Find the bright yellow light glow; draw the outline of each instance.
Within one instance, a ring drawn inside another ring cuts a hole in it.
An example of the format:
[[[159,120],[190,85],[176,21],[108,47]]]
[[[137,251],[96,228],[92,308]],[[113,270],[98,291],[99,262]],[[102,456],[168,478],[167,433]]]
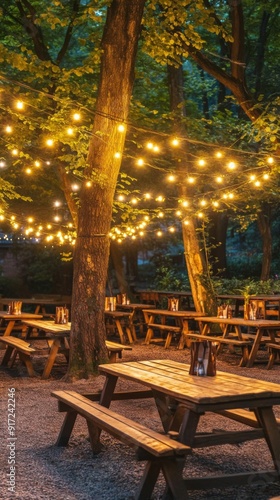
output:
[[[174,233],[175,232],[175,228],[173,227],[169,227],[169,232]]]
[[[30,175],[32,172],[31,168],[26,168],[25,173],[26,171],[26,174]]]
[[[232,161],[227,164],[229,165],[227,165],[230,170],[234,170],[236,167],[236,163]]]
[[[151,194],[149,193],[145,193],[144,195],[144,199],[151,199]]]
[[[54,203],[54,206],[57,207],[61,206],[61,202],[58,200],[57,199]]]
[[[131,201],[131,203],[135,205],[136,203],[137,205],[138,201],[136,198],[132,198]]]
[[[188,176],[187,181],[191,184],[195,183],[195,178],[193,177],[189,177]]]
[[[139,166],[143,166],[144,164],[144,160],[141,158],[139,158],[136,162],[137,165]]]
[[[182,206],[184,207],[188,207],[189,206],[189,202],[187,200],[183,200],[185,201],[182,201]]]
[[[228,197],[231,199],[235,198],[234,197],[234,194],[233,193],[229,193]]]
[[[220,204],[216,201],[213,201],[212,204],[214,207],[218,207],[219,205]]]
[[[201,206],[206,206],[207,203],[206,200],[201,200],[200,203]]]
[[[261,186],[261,182],[258,180],[253,184],[257,187],[260,187]]]
[[[164,213],[163,212],[159,212],[158,215],[159,218],[163,218],[164,217]]]
[[[256,179],[256,175],[255,174],[251,174],[253,175],[250,175],[250,180],[253,181]]]
[[[268,173],[266,173],[263,175],[263,179],[265,180],[268,180],[270,177]]]
[[[164,197],[161,195],[159,195],[156,199],[157,202],[163,202],[164,201]]]
[[[178,138],[173,138],[171,141],[172,146],[176,146],[175,147],[179,145],[180,144],[180,140],[179,142]]]
[[[17,156],[19,153],[18,149],[13,149],[11,152],[11,153],[13,156]]]
[[[176,210],[176,215],[180,217],[182,214],[182,213],[179,209],[177,212]]]
[[[268,157],[267,162],[267,163],[272,164],[274,163],[274,161],[273,157]]]
[[[152,142],[148,142],[146,145],[147,149],[151,150],[155,147],[154,146]]]
[[[149,221],[150,219],[148,215],[147,214],[144,218],[145,221]]]
[[[206,163],[204,159],[200,159],[199,161],[198,159],[198,165],[201,166],[205,166]]]
[[[184,223],[183,221],[184,225],[189,225],[189,220],[185,219],[187,220],[184,220]]]
[[[121,153],[120,152],[116,152],[114,156],[114,157],[118,159],[121,158]]]
[[[157,145],[156,144],[153,148],[153,151],[156,153],[158,153],[160,150],[159,146]]]
[[[72,184],[72,186],[71,186],[73,191],[78,191],[79,189],[79,185],[77,184]]]
[[[118,131],[120,132],[124,132],[126,128],[124,124],[119,124],[118,127]]]
[[[91,187],[92,186],[92,182],[91,181],[87,181],[86,183],[86,187]]]
[[[41,166],[41,162],[37,160],[34,162],[35,167],[40,167]]]
[[[27,220],[30,224],[31,223],[34,221],[33,217],[28,217]]]
[[[16,107],[18,110],[22,110],[24,109],[24,105],[23,101],[19,100],[16,102]]]
[[[48,147],[52,147],[54,144],[54,143],[53,139],[48,139],[46,140],[46,144]]]
[[[222,158],[223,157],[223,153],[219,151],[218,150],[215,154],[216,157],[218,158]]]
[[[126,198],[122,195],[119,195],[118,198],[119,201],[124,201],[125,199]]]
[[[71,136],[75,133],[74,132],[73,128],[69,127],[67,130],[67,134],[70,136]]]
[[[216,182],[219,183],[223,183],[223,177],[222,176],[218,176],[217,178],[216,176]]]
[[[202,212],[200,212],[196,215],[200,218],[204,218],[202,217],[204,216]]]
[[[81,114],[79,112],[75,112],[74,114],[73,112],[73,120],[78,121],[81,119]]]
[[[172,174],[168,176],[168,181],[173,182],[175,181],[175,175]]]
[[[6,133],[12,133],[13,130],[11,126],[9,124],[8,127],[7,125],[5,129]]]
[[[157,233],[156,233],[158,237],[161,237],[163,233],[161,232],[163,231],[157,231]]]

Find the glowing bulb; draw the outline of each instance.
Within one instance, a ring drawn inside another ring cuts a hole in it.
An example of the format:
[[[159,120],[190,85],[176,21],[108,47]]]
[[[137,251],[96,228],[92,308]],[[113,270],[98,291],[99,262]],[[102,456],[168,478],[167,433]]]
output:
[[[72,128],[68,128],[67,130],[67,134],[70,136],[72,136],[74,134],[74,130]]]
[[[7,125],[5,129],[6,133],[12,133],[12,129],[13,130],[11,126],[9,124],[8,127]]]
[[[115,158],[121,158],[121,153],[120,152],[116,152],[114,155]]]
[[[0,168],[4,168],[6,166],[6,162],[4,160],[0,160]]]
[[[265,180],[268,180],[269,178],[269,174],[265,173],[263,176],[264,181]]]
[[[61,206],[61,202],[57,200],[57,201],[54,202],[54,206],[57,207]]]
[[[78,191],[79,189],[79,188],[78,184],[72,184],[72,186],[71,186],[73,191]]]
[[[34,221],[33,217],[30,217],[26,220],[30,223],[32,223]]]
[[[229,193],[228,197],[230,198],[228,199],[233,199],[234,198],[234,194],[233,193]]]
[[[274,163],[274,161],[273,157],[268,157],[267,162],[267,163],[272,164]]]
[[[34,162],[35,167],[40,167],[41,166],[41,162],[37,160]]]
[[[123,195],[119,195],[118,198],[119,201],[124,201],[125,197]]]
[[[164,197],[161,195],[159,195],[156,199],[157,202],[163,202],[164,201]]]
[[[183,208],[184,207],[188,207],[189,206],[189,202],[186,200],[185,199],[182,203]]]
[[[135,205],[136,203],[137,205],[137,201],[138,202],[136,198],[132,198],[131,201],[131,203]]]
[[[19,110],[23,110],[24,108],[24,104],[23,102],[19,100],[19,101],[16,102],[16,108]]]
[[[32,172],[31,168],[26,168],[25,173],[26,171],[26,174],[30,175]]]
[[[176,214],[179,218],[182,214],[182,213],[179,209],[177,212],[176,210]]]
[[[163,231],[157,231],[157,233],[156,233],[158,237],[161,237],[163,233],[161,232]]]
[[[221,176],[217,176],[219,177],[216,177],[216,182],[218,183],[222,183],[223,182],[223,178]]]
[[[73,119],[76,121],[79,121],[81,118],[81,114],[79,112],[75,112],[73,115]]]
[[[193,184],[195,181],[194,177],[188,177],[187,180],[190,184]]]
[[[146,145],[147,149],[151,150],[155,147],[154,146],[152,142],[148,142]]]
[[[171,182],[174,182],[175,180],[175,176],[172,174],[168,176],[168,180]]]
[[[201,166],[205,166],[206,163],[205,160],[201,159],[199,160],[198,161],[198,165]]]
[[[230,170],[234,170],[236,167],[236,163],[232,161],[228,163],[228,167]]]
[[[206,206],[206,202],[207,204],[206,200],[201,200],[200,203],[201,206]]]
[[[179,141],[178,138],[173,138],[171,142],[172,146],[176,146],[175,147],[179,145]]]
[[[87,181],[86,183],[86,187],[91,187],[92,186],[92,182],[91,181]]]
[[[19,154],[18,149],[13,149],[11,152],[11,153],[13,156],[17,156]]]
[[[199,218],[203,218],[203,214],[204,213],[200,212],[197,214]]]
[[[217,152],[216,152],[215,156],[218,158],[222,158],[223,157],[223,153],[219,151]]]
[[[153,151],[157,153],[160,151],[159,146],[155,145],[153,148]]]
[[[184,225],[189,225],[189,220],[185,219],[187,220],[184,220],[184,223],[183,221]]]
[[[119,124],[118,127],[118,131],[120,132],[124,132],[125,130],[125,125],[123,124]]]
[[[46,140],[46,144],[48,147],[52,147],[54,144],[54,143],[53,139],[48,139]]]
[[[220,204],[216,201],[213,201],[212,204],[214,207],[218,207],[219,205]]]
[[[169,232],[174,233],[175,232],[175,228],[174,227],[170,227],[169,230]]]
[[[255,186],[257,187],[260,187],[261,185],[260,181],[259,180],[255,182]]]
[[[143,166],[144,164],[144,160],[141,158],[139,158],[136,163],[138,166]]]
[[[256,175],[255,174],[251,174],[253,175],[250,175],[250,180],[253,181],[256,179]]]
[[[164,217],[164,213],[163,212],[159,212],[158,215],[159,218],[163,218]]]
[[[145,193],[144,196],[145,199],[151,199],[151,194],[149,193]]]

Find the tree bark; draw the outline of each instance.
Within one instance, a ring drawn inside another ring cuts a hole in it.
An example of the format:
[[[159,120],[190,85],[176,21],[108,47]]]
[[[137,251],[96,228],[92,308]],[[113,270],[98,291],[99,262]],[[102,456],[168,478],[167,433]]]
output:
[[[128,113],[134,80],[134,67],[145,0],[113,0],[108,9],[102,41],[102,54],[100,80],[96,105],[93,129],[89,147],[88,165],[85,171],[85,179],[92,181],[92,188],[83,185],[81,191],[76,244],[74,258],[72,309],[71,346],[68,378],[86,378],[96,374],[98,366],[101,362],[108,361],[105,340],[104,305],[110,241],[109,236],[112,214],[113,200],[121,159],[115,157],[116,152],[123,153],[125,134],[119,130],[119,124],[126,121]]]
[[[269,206],[263,211],[258,214],[258,220],[257,218],[259,230],[262,238],[262,249],[263,253],[261,274],[260,278],[263,282],[270,278],[270,273],[272,254],[272,246],[271,223],[270,208]]]

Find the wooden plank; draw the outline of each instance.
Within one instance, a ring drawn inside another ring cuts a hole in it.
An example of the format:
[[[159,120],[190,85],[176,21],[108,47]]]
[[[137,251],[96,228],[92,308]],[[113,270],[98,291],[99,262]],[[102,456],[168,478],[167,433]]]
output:
[[[218,411],[217,413],[226,417],[234,420],[246,425],[257,428],[261,428],[256,418],[255,414],[251,411],[244,409],[237,409],[235,410],[226,410]],[[276,418],[276,420],[280,428],[280,418]]]
[[[172,440],[164,435],[162,435],[142,425],[114,412],[111,410],[93,402],[81,395],[72,391],[56,391],[51,394],[72,408],[87,419],[93,419],[96,424],[99,428],[108,432],[122,441],[130,445],[140,446],[150,453],[156,456],[172,456],[178,454],[185,454],[190,452],[190,448],[183,444]]]

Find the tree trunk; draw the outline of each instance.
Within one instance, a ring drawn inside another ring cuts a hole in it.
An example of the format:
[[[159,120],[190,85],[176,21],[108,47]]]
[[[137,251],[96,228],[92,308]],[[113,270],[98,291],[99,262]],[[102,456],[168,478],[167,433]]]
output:
[[[260,280],[265,281],[270,278],[270,273],[272,254],[272,243],[271,226],[270,207],[267,206],[266,213],[262,212],[258,213],[258,225],[262,238],[262,248],[263,254],[261,275]]]
[[[182,224],[182,230],[186,264],[194,303],[196,311],[201,312],[216,310],[214,293],[212,293],[211,281],[209,276],[206,262],[200,248],[200,244],[198,239],[196,227],[194,222],[190,219],[188,225]],[[174,123],[174,130],[183,135],[186,133],[184,125],[181,119],[186,115],[185,105],[182,105],[184,97],[182,92],[183,84],[183,70],[182,66],[177,68],[168,65],[168,77],[171,108],[172,111],[177,111],[176,115],[176,119]],[[179,180],[178,183],[180,196],[184,197],[187,194],[185,184]],[[179,116],[178,109],[181,113],[181,117]],[[173,110],[172,106],[176,106],[175,110]],[[189,155],[186,150],[186,157]]]
[[[82,186],[80,196],[80,207],[78,216],[77,239],[74,257],[74,266],[72,308],[71,348],[68,378],[87,378],[97,373],[98,364],[107,360],[105,341],[104,305],[110,241],[109,234],[112,216],[112,207],[116,184],[121,162],[121,158],[116,158],[115,152],[123,153],[125,134],[119,130],[120,123],[126,123],[134,80],[134,67],[145,0],[113,0],[109,7],[102,40],[102,55],[100,80],[95,112],[92,136],[89,147],[88,165],[85,171],[85,180],[92,180],[92,188]]]
[[[226,243],[228,223],[228,215],[225,213],[216,212],[212,212],[210,216],[211,217],[211,221],[209,225],[209,233],[210,255],[209,259],[211,264],[213,275],[225,276],[226,274],[227,263],[226,254]]]

